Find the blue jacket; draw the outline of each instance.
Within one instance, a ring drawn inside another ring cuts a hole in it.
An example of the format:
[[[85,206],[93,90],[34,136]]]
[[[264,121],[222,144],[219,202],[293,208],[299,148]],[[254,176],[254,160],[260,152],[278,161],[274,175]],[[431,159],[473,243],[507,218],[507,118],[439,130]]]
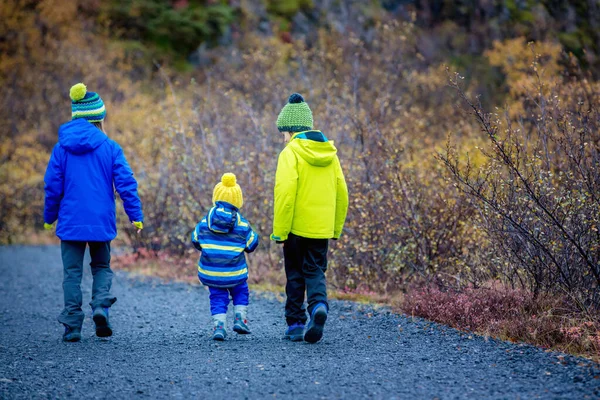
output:
[[[192,243],[202,253],[198,265],[198,275],[201,282],[205,285],[215,287],[233,287],[248,280],[248,273],[245,252],[249,253],[255,250],[258,245],[259,238],[248,222],[239,212],[237,208],[226,202],[217,201],[207,214],[196,227],[192,233]]]
[[[45,197],[44,220],[50,225],[58,219],[56,234],[62,240],[89,241],[109,241],[114,239],[117,233],[116,224],[115,189],[122,199],[126,213],[131,221],[143,221],[142,205],[137,192],[137,183],[123,153],[122,148],[105,134],[83,118],[78,118],[62,125],[59,130],[59,141],[54,147],[45,175]]]

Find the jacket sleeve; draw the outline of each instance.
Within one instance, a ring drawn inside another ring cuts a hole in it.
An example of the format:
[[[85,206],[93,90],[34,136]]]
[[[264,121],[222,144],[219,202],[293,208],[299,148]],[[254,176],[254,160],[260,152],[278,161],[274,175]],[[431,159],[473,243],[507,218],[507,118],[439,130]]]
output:
[[[44,223],[53,224],[58,218],[59,207],[64,193],[64,174],[62,168],[62,162],[63,152],[58,143],[53,150],[45,173],[44,182],[45,197],[44,216]]]
[[[334,232],[334,239],[340,238],[347,215],[348,205],[348,191],[344,175],[338,158],[336,157],[336,205],[335,217]]]
[[[254,251],[257,247],[259,242],[259,235],[250,227],[249,231],[246,237],[246,245],[245,252],[250,253]]]
[[[200,223],[194,229],[191,236],[191,241],[193,245],[197,250],[202,251],[202,249],[198,238],[199,234],[198,232]]]
[[[116,191],[117,191],[123,202],[125,210],[130,220],[130,221],[143,222],[142,204],[137,191],[137,182],[120,146],[116,143],[115,155],[113,165],[113,179]]]
[[[297,168],[297,162],[294,153],[286,147],[280,154],[276,172],[274,192],[274,209],[273,232],[270,239],[277,241],[286,241],[290,231],[293,218],[297,188],[298,177]]]

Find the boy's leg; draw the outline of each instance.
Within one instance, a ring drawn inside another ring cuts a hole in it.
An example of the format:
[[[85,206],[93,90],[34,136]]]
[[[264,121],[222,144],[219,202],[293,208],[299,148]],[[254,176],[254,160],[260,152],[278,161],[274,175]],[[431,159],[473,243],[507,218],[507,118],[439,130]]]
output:
[[[84,313],[81,308],[82,302],[81,284],[83,267],[83,260],[86,246],[86,242],[74,241],[61,241],[61,251],[64,270],[63,281],[64,307],[63,311],[58,317],[58,321],[64,325],[70,328],[80,329],[84,319]]]
[[[220,341],[224,340],[226,336],[226,315],[229,302],[229,291],[225,288],[221,288],[209,287],[211,313],[213,320],[213,339]]]
[[[89,242],[91,261],[90,266],[93,277],[92,294],[92,299],[90,303],[91,308],[95,309],[99,307],[108,308],[118,299],[110,293],[112,283],[113,273],[110,267],[110,261],[111,257],[110,250],[110,241],[105,242]]]
[[[229,289],[233,300],[234,308],[234,325],[233,330],[240,334],[247,334],[251,333],[247,324],[247,310],[249,303],[249,290],[247,281]]]
[[[210,301],[211,315],[226,314],[228,306],[230,301],[228,289],[224,288],[213,287],[209,287],[209,297]]]
[[[113,273],[110,267],[110,241],[104,242],[88,242],[90,250],[91,261],[90,266],[93,277],[92,294],[92,299],[90,303],[93,313],[92,318],[95,324],[96,331],[96,335],[100,337],[107,337],[112,336],[113,331],[109,319],[109,309],[116,299],[110,292],[112,284]]]
[[[303,251],[302,244],[299,237],[290,233],[283,246],[285,271],[286,275],[286,296],[285,315],[288,326],[298,323],[305,324],[307,319],[304,305],[305,291],[306,289],[304,276],[302,272],[303,258]]]
[[[305,250],[302,270],[306,284],[307,290],[308,313],[311,315],[315,306],[320,303],[324,304],[328,308],[326,281],[325,273],[327,268],[328,239],[315,239],[301,238],[305,245]]]
[[[239,306],[249,306],[249,289],[247,281],[234,287],[229,289],[233,301],[234,307]]]
[[[327,259],[328,239],[311,239],[303,238],[306,242],[306,251],[304,256],[303,273],[305,277],[307,288],[308,308],[310,316],[310,321],[306,328],[303,339],[309,343],[316,343],[322,338],[325,323],[327,319],[327,313],[328,309],[325,272],[327,268]]]

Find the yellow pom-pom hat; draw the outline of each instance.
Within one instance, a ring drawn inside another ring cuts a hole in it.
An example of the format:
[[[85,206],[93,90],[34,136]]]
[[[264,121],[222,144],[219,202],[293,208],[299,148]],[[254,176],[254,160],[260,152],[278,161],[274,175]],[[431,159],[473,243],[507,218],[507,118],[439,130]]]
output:
[[[236,177],[233,173],[226,173],[222,175],[221,182],[216,185],[213,192],[213,203],[215,204],[219,201],[226,202],[234,206],[239,209],[243,206],[243,196],[242,192],[241,187],[237,184]]]
[[[72,101],[72,119],[83,118],[90,122],[99,122],[105,119],[106,113],[105,106],[100,96],[96,93],[87,91],[86,86],[82,83],[78,83],[70,88],[70,97]]]

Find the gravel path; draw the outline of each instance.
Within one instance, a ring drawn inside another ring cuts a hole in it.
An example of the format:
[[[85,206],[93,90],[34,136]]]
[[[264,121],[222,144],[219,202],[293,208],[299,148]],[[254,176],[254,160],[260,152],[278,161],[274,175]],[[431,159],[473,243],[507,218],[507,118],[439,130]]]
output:
[[[513,344],[471,336],[443,326],[348,302],[332,302],[324,339],[315,345],[281,340],[284,329],[283,304],[277,295],[252,293],[249,318],[252,335],[240,336],[230,331],[227,341],[219,343],[210,340],[208,295],[203,287],[137,278],[118,271],[112,285],[118,300],[112,311],[113,338],[105,339],[95,337],[88,307],[81,343],[61,342],[62,328],[55,320],[62,307],[62,270],[59,247],[0,247],[0,398],[213,398],[218,399],[311,398],[382,398],[389,399],[422,398],[426,399],[481,398],[515,399],[520,398],[600,398],[600,368],[582,359],[545,352],[530,346]],[[89,301],[91,276],[87,267],[83,285],[85,305]]]

